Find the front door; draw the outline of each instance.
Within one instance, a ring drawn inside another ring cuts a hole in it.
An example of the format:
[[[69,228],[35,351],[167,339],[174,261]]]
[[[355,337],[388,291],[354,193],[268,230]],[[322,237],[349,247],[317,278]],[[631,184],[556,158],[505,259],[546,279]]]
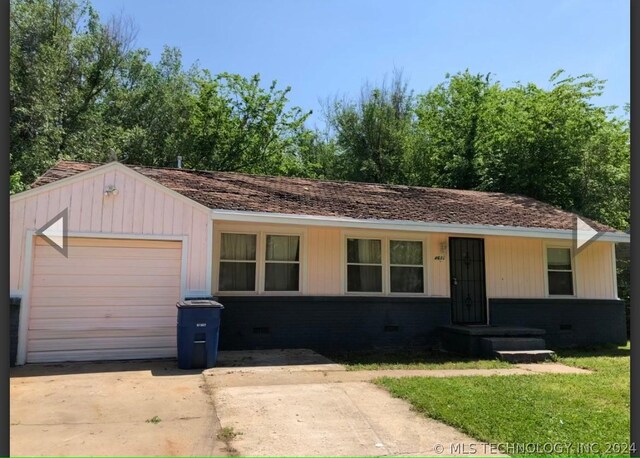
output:
[[[477,238],[466,238],[450,237],[449,242],[450,276],[451,290],[452,322],[456,324],[486,324],[485,264],[484,259],[484,240]]]

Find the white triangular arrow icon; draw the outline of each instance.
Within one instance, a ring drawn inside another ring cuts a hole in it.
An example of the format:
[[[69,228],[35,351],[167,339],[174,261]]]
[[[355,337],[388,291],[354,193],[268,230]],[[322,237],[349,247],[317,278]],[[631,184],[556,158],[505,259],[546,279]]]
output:
[[[576,246],[578,249],[595,237],[599,232],[593,229],[593,228],[580,218],[578,216],[576,219]]]
[[[60,248],[62,249],[64,248],[63,227],[63,222],[62,218],[60,218],[56,221],[49,227],[45,230],[41,234],[49,239]]]
[[[43,237],[46,242],[66,257],[68,256],[66,243],[67,235],[67,222],[68,210],[65,209],[53,218],[36,232],[36,234]]]

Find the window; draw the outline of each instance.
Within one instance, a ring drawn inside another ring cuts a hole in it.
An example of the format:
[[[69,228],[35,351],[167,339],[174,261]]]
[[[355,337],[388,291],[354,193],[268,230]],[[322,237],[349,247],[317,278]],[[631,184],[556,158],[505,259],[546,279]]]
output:
[[[266,235],[266,242],[265,267],[265,280],[264,287],[265,291],[299,291],[300,265],[300,236],[276,235]]]
[[[221,238],[219,280],[219,291],[256,291],[256,272],[257,236],[254,234],[244,234],[222,233]]]
[[[347,241],[347,292],[382,292],[382,241],[374,239],[359,239],[349,238]]]
[[[390,240],[390,291],[393,293],[424,293],[423,243],[419,241]]]
[[[213,253],[219,253],[219,265],[218,263],[216,292],[247,293],[293,293],[302,291],[302,242],[303,238],[301,234],[271,234],[261,231],[257,231],[252,234],[243,233],[219,232],[219,249]]]
[[[548,292],[549,295],[565,295],[570,296],[574,294],[573,275],[571,253],[571,248],[547,247],[547,260]]]

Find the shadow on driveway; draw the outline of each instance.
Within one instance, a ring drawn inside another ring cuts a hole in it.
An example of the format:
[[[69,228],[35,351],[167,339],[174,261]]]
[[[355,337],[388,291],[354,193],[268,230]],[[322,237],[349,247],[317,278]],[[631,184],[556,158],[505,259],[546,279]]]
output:
[[[24,366],[12,368],[10,374],[12,378],[57,375],[91,374],[134,371],[139,372],[147,372],[154,376],[174,376],[202,374],[205,369],[182,370],[178,368],[176,359],[167,359],[89,362],[72,362],[52,364],[28,364]],[[243,368],[281,366],[304,366],[334,364],[331,360],[317,353],[307,349],[277,349],[279,350],[249,351],[219,351],[216,368]]]
[[[10,375],[11,378],[29,377],[50,376],[106,373],[135,371],[136,372],[147,372],[151,375],[156,376],[175,376],[201,374],[204,369],[184,370],[178,368],[176,359],[157,359],[153,360],[117,361],[85,362],[73,362],[50,364],[28,364],[23,366],[11,368]]]

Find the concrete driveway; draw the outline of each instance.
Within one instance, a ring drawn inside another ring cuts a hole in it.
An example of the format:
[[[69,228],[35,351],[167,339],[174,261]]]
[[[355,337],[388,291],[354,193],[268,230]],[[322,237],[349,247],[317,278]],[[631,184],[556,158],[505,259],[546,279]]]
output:
[[[27,366],[13,369],[11,375],[11,455],[130,455],[200,456],[223,455],[317,455],[447,455],[456,450],[464,451],[477,442],[453,428],[415,413],[405,401],[393,398],[384,390],[368,382],[375,374],[345,371],[344,367],[308,350],[287,350],[260,352],[221,352],[218,367],[203,372],[177,370],[175,361],[127,362]],[[391,371],[383,375],[396,375]]]
[[[255,456],[333,456],[448,455],[457,450],[470,450],[470,443],[480,447],[479,442],[453,428],[415,413],[406,402],[392,397],[384,390],[368,382],[351,380],[358,372],[346,372],[344,368],[309,350],[263,352],[227,352],[224,356],[224,365],[233,367],[218,367],[204,372],[214,398],[217,412],[222,427],[229,427],[239,434],[231,443],[237,454]],[[305,363],[296,365],[296,359]]]
[[[11,370],[11,455],[173,455],[224,455],[223,444],[215,440],[219,425],[207,386],[201,372],[177,370],[175,361],[157,361],[153,362],[131,362],[25,366]]]

